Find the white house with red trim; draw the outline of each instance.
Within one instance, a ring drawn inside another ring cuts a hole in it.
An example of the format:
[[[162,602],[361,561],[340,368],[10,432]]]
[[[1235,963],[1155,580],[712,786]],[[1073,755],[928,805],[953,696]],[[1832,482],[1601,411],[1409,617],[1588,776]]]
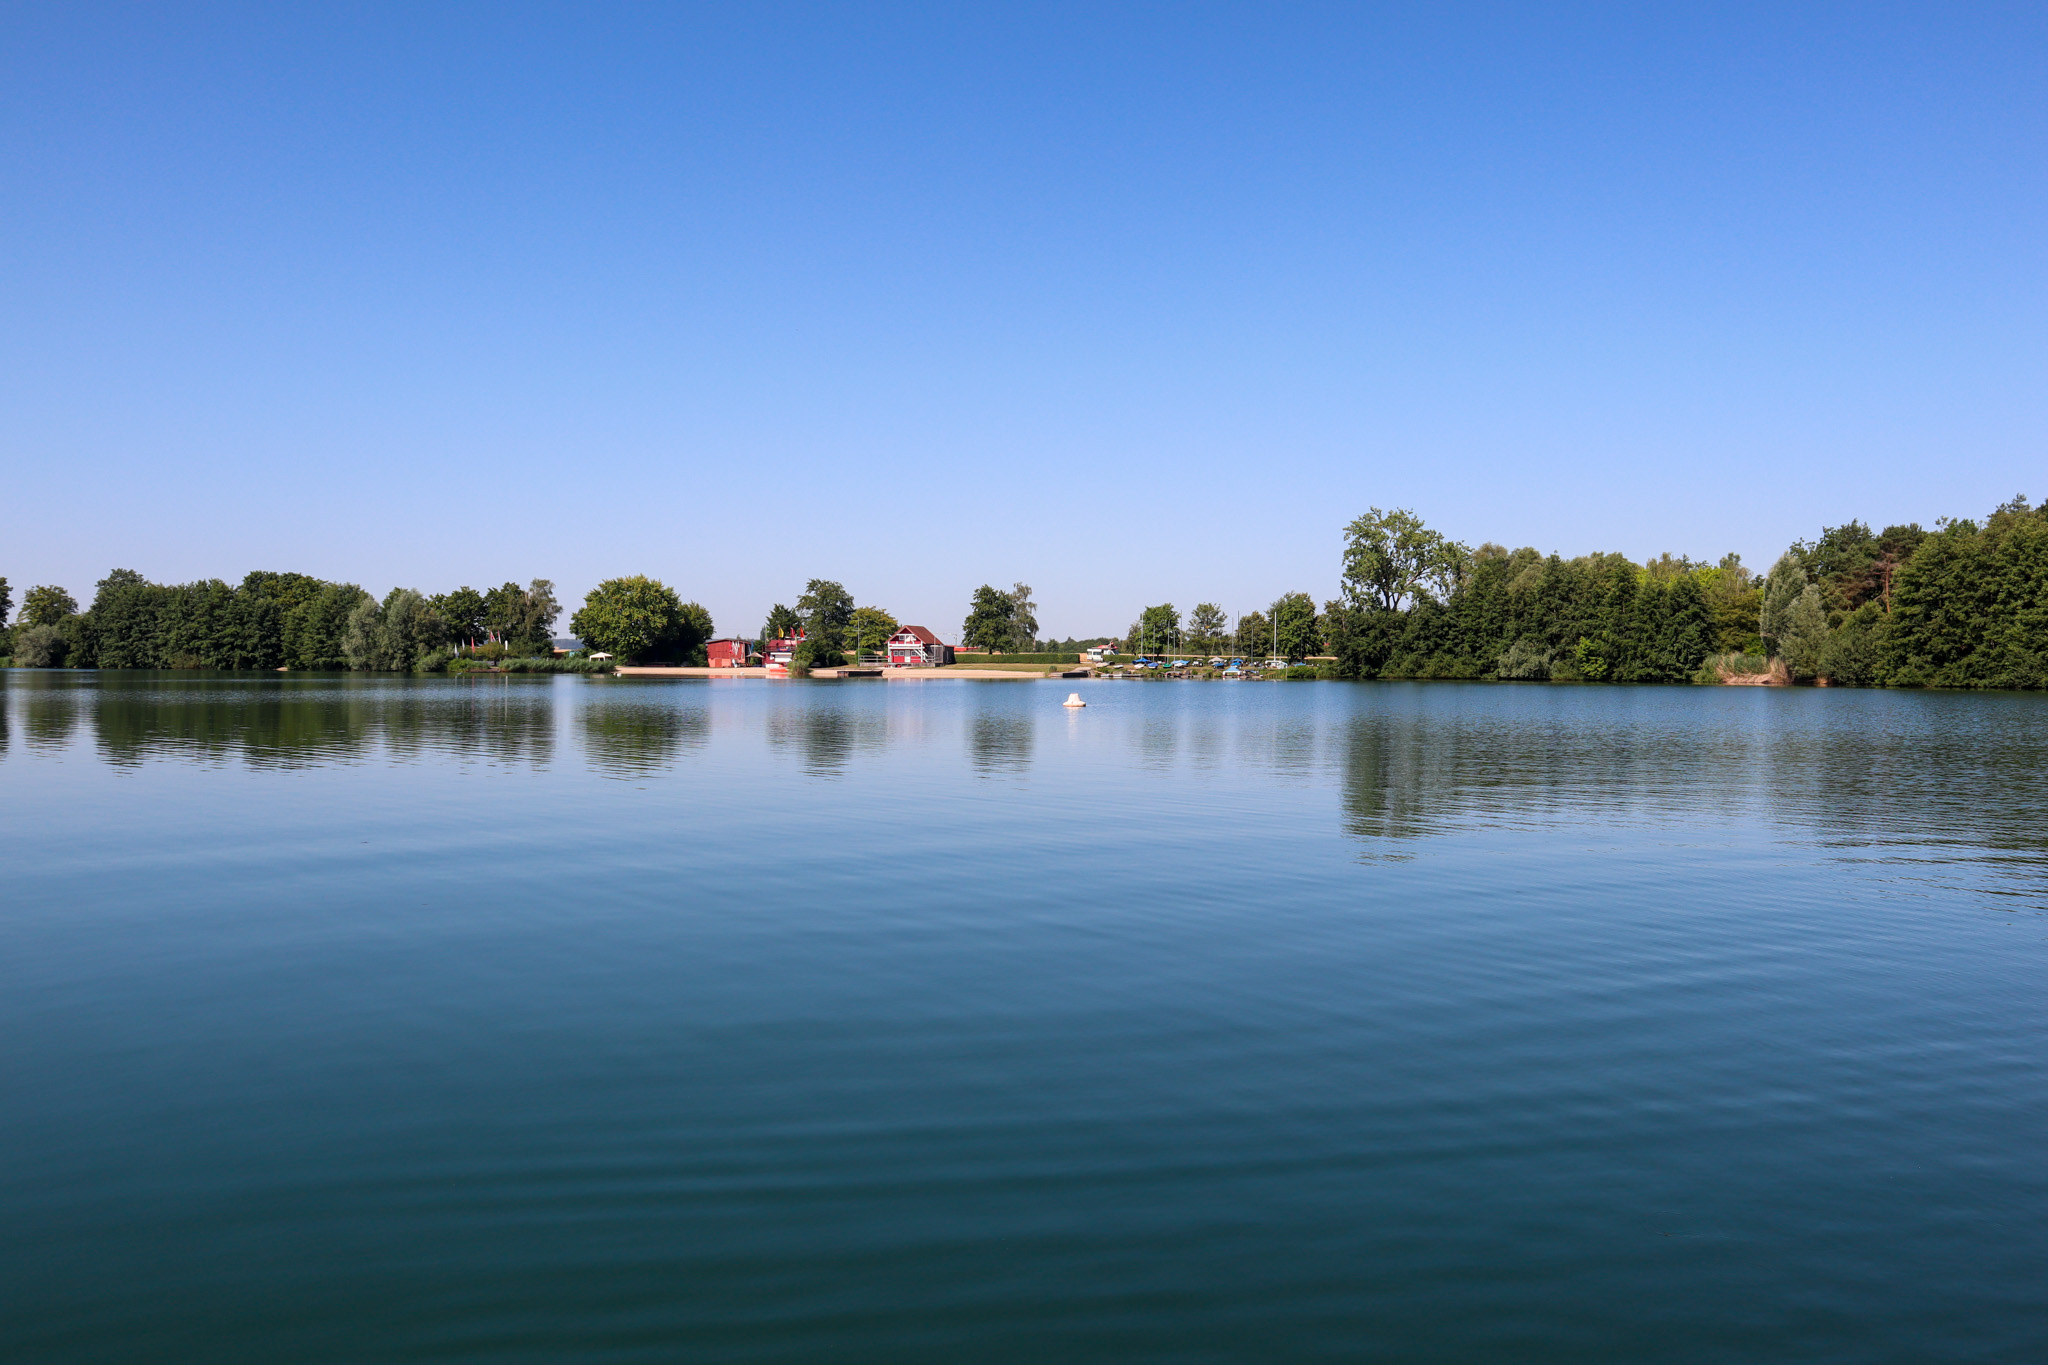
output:
[[[940,641],[936,635],[923,626],[907,625],[899,628],[887,643],[888,662],[891,667],[936,667],[952,662],[954,649]]]

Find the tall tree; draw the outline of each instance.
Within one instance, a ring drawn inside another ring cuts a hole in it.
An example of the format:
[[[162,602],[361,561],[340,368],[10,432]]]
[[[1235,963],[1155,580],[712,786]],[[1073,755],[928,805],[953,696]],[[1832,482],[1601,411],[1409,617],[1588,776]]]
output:
[[[962,644],[971,647],[979,647],[994,651],[1001,651],[1010,647],[1014,640],[1014,624],[1015,603],[1010,595],[985,584],[975,590],[962,630]]]
[[[12,592],[7,579],[0,575],[0,629],[5,629],[13,606]]]
[[[669,586],[642,574],[604,581],[594,588],[571,620],[572,631],[594,650],[611,653],[625,661],[687,659],[711,629],[709,614],[698,608],[692,614]]]
[[[805,590],[796,602],[796,612],[801,618],[809,639],[816,644],[835,651],[845,648],[845,635],[854,610],[854,598],[840,583],[830,580],[812,579],[807,582]]]
[[[1432,530],[1408,509],[1384,511],[1374,506],[1347,526],[1343,576],[1344,596],[1355,607],[1397,611],[1421,595],[1447,596],[1469,561],[1470,553],[1461,545]]]
[[[1315,602],[1308,593],[1294,592],[1284,595],[1272,605],[1272,618],[1277,635],[1279,656],[1297,662],[1322,651],[1322,642]]]
[[[1016,581],[1008,595],[1012,603],[1011,634],[1012,642],[1010,647],[1022,652],[1032,651],[1036,646],[1039,627],[1030,585]]]
[[[777,603],[771,607],[762,630],[762,640],[790,638],[802,627],[802,619],[795,610],[783,604]]]
[[[30,588],[24,596],[20,620],[21,624],[36,626],[56,626],[79,611],[76,601],[62,586],[38,585]]]
[[[1142,653],[1176,649],[1182,644],[1181,618],[1178,610],[1171,602],[1144,608],[1132,631],[1133,638],[1130,647]]]
[[[853,652],[880,652],[899,627],[897,620],[883,609],[870,606],[857,608],[853,613],[849,625],[849,636]]]
[[[1200,650],[1212,650],[1222,646],[1225,629],[1228,623],[1226,614],[1217,604],[1205,602],[1197,605],[1188,617],[1187,630],[1190,646]]]
[[[1789,550],[1776,562],[1763,584],[1758,631],[1773,657],[1781,654],[1780,639],[1787,628],[1788,614],[1809,584],[1805,570],[1797,553]]]
[[[1248,657],[1266,654],[1273,646],[1270,619],[1262,612],[1254,611],[1239,618],[1234,638],[1234,647],[1238,654]]]
[[[485,636],[487,629],[487,604],[485,594],[465,585],[450,592],[438,595],[430,600],[448,627],[452,638],[467,644],[474,644]]]

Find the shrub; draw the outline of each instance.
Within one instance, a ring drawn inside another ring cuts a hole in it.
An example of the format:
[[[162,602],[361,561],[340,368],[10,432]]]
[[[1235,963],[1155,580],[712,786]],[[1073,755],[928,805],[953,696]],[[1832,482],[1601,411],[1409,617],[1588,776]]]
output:
[[[56,625],[28,625],[17,627],[14,633],[13,652],[14,666],[30,668],[55,667],[62,666],[68,654],[70,642],[64,631]]]

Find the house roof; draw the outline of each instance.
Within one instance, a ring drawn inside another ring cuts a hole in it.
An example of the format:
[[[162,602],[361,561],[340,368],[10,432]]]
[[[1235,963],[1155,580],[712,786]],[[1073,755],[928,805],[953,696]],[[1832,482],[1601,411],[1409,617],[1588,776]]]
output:
[[[902,638],[906,635],[925,645],[938,645],[942,643],[937,636],[923,626],[905,625],[899,628],[895,636],[891,638],[891,643],[909,643]]]

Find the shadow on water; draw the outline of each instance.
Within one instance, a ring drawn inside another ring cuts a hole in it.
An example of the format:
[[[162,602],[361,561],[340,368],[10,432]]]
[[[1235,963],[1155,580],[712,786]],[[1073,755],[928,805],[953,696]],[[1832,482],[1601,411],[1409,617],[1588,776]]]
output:
[[[700,705],[679,705],[672,695],[649,696],[606,694],[579,709],[578,717],[585,761],[592,769],[610,776],[624,778],[643,777],[673,767],[685,753],[700,750],[706,743],[709,727],[707,711]]]

